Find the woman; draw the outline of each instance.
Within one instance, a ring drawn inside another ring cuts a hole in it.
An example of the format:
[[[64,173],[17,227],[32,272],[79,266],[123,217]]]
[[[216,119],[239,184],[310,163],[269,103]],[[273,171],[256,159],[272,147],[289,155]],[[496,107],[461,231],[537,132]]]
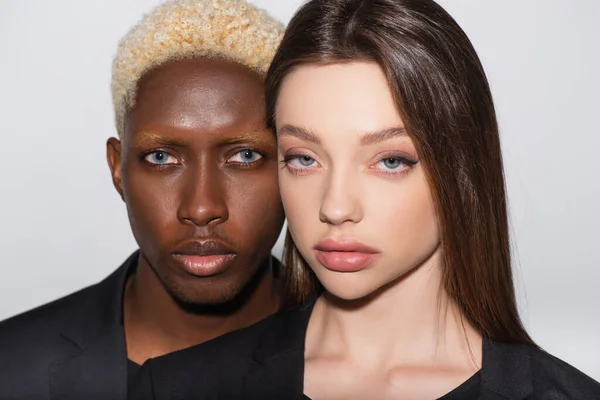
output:
[[[306,304],[206,344],[147,363],[138,395],[159,398],[363,399],[600,399],[600,385],[580,372],[536,347],[518,317],[512,279],[503,171],[497,123],[489,87],[479,59],[464,32],[442,8],[431,0],[313,0],[302,6],[291,22],[267,75],[267,105],[278,140],[280,189],[290,229],[286,246],[286,283],[295,296],[291,303],[302,301]]]

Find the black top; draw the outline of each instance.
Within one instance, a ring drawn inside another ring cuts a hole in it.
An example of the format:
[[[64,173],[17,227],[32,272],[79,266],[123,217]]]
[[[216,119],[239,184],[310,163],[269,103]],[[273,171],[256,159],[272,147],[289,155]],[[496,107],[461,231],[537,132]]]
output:
[[[314,301],[304,306],[280,313],[250,327],[230,333],[200,345],[147,361],[139,372],[137,381],[130,394],[130,400],[165,399],[181,400],[188,399],[271,399],[302,400],[304,375],[304,342],[309,319]],[[482,400],[576,400],[600,399],[600,384],[566,363],[533,346],[528,345],[500,343],[484,338],[482,368],[480,372],[477,399]]]
[[[131,256],[112,274],[101,282],[58,300],[4,321],[0,322],[0,399],[66,400],[97,399],[126,400],[127,390],[127,360],[124,330],[121,322],[123,294],[127,277],[137,266],[138,252]]]
[[[458,387],[449,393],[438,399],[439,400],[473,400],[478,398],[480,393],[481,374],[478,372]]]
[[[137,375],[141,369],[141,365],[138,364],[129,359],[127,361],[127,373],[128,387],[130,391],[132,387],[136,380]]]

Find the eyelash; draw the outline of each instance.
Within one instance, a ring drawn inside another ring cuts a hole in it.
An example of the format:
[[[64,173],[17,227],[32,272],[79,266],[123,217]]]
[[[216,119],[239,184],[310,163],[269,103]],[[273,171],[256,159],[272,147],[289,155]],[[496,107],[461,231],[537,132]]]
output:
[[[380,163],[387,160],[397,160],[406,167],[399,170],[389,171],[379,169],[378,173],[388,176],[394,177],[397,176],[402,176],[407,173],[411,171],[412,167],[418,163],[418,161],[413,160],[403,156],[395,154],[391,154],[379,159],[371,168]]]
[[[378,173],[388,176],[401,176],[409,172],[418,162],[403,156],[392,154],[381,158],[369,168],[372,168],[381,162],[388,160],[397,160],[407,167],[397,171],[386,171],[379,169]],[[282,166],[288,169],[292,173],[298,175],[303,175],[309,173],[310,170],[315,168],[308,167],[304,168],[297,168],[290,166],[290,162],[301,157],[307,157],[312,159],[316,164],[317,162],[314,158],[304,154],[290,154],[285,156],[280,162]]]
[[[316,162],[313,158],[304,154],[291,154],[284,156],[280,162],[283,168],[287,168],[290,172],[296,175],[303,175],[309,173],[310,167],[306,168],[296,168],[291,166],[290,163],[292,161],[300,158],[301,157],[308,157],[312,159]]]

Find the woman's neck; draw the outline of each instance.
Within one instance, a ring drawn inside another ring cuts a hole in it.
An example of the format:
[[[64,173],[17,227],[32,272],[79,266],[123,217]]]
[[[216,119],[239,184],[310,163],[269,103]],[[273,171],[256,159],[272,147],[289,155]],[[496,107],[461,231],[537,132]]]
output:
[[[442,287],[441,271],[436,255],[400,279],[366,298],[354,301],[345,301],[328,294],[323,295],[316,304],[309,325],[306,340],[306,359],[313,357],[337,358],[381,368],[401,365],[430,367],[460,367],[478,370],[481,364],[481,335],[462,317],[457,305],[449,299]]]

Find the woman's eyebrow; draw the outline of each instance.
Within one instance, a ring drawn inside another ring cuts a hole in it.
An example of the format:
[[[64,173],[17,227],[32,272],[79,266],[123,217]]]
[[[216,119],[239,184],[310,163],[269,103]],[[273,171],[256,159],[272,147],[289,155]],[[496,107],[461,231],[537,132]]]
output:
[[[277,132],[278,136],[286,136],[286,135],[295,137],[302,140],[312,142],[316,144],[320,144],[321,142],[319,138],[316,134],[311,131],[307,129],[291,125],[286,124],[279,128]]]
[[[391,127],[393,128],[388,128],[377,131],[371,132],[364,134],[360,137],[360,141],[361,145],[370,145],[380,143],[380,142],[398,137],[407,136],[407,133],[404,127]]]
[[[396,127],[386,128],[378,131],[370,132],[361,135],[360,140],[360,145],[370,145],[382,142],[383,141],[398,137],[404,137],[408,134],[403,126]],[[305,141],[314,142],[312,143],[321,144],[320,138],[313,132],[308,129],[286,124],[281,127],[278,131],[278,135],[283,136],[287,135],[295,137]]]

